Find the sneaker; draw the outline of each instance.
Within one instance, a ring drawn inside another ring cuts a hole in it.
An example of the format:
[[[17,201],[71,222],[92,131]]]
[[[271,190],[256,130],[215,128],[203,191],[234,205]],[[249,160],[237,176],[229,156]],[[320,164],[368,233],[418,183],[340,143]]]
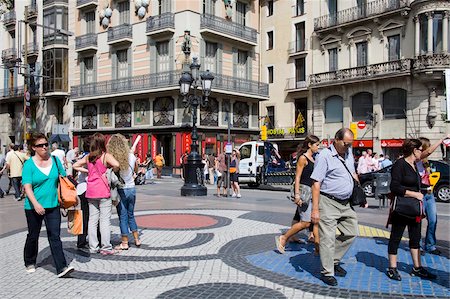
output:
[[[336,278],[333,276],[326,276],[322,275],[321,278],[322,281],[326,284],[332,286],[337,286],[338,283],[337,282]]]
[[[236,198],[237,196],[237,198],[241,198],[241,194],[237,194]]]
[[[59,278],[65,278],[70,276],[70,272],[71,274],[75,269],[71,266],[67,267],[66,267],[56,276]]]
[[[347,273],[348,272],[344,269],[338,264],[334,265],[334,271],[336,276],[341,277],[345,277]]]
[[[29,273],[34,273],[36,270],[35,265],[28,265],[30,266],[26,266],[26,272]]]
[[[398,272],[397,268],[388,268],[386,273],[389,278],[393,280],[401,281],[401,277],[399,273]]]
[[[237,196],[234,192],[232,195],[233,199],[234,198]]]
[[[20,197],[17,198],[16,196],[15,200],[17,201],[21,201],[23,199]]]
[[[117,252],[113,249],[108,249],[110,250],[100,250],[100,254],[104,256],[111,255],[113,255]]]
[[[436,279],[437,277],[437,275],[431,273],[426,270],[425,268],[421,267],[417,268],[417,270],[414,266],[411,272],[411,276],[415,276],[420,277],[426,279]]]

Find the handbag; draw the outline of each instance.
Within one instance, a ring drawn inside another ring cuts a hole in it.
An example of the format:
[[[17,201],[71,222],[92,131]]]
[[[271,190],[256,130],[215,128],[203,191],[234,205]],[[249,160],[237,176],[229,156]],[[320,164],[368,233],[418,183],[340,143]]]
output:
[[[76,188],[74,184],[65,176],[62,176],[59,167],[58,162],[57,162],[55,157],[53,155],[52,157],[57,167],[58,171],[59,180],[58,187],[58,200],[61,208],[67,209],[76,206],[78,203],[78,198]]]
[[[301,208],[307,208],[310,203],[312,199],[312,190],[310,186],[304,184],[300,184],[300,199],[302,202]],[[292,202],[295,202],[295,182],[294,182],[291,187],[291,196],[290,198]]]
[[[67,224],[68,222],[68,233],[75,235],[79,235],[83,233],[83,211],[81,210],[69,210],[67,214],[68,219]]]
[[[416,219],[417,217],[421,217],[423,214],[423,202],[415,198],[409,197],[403,197],[397,196],[394,200],[392,210],[398,214],[405,217],[412,219]]]

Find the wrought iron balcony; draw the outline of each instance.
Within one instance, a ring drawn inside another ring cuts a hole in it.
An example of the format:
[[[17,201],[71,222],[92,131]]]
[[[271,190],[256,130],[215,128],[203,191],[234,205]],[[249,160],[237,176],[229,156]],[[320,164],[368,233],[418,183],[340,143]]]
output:
[[[97,34],[95,33],[88,33],[88,34],[77,36],[75,42],[76,43],[75,47],[76,51],[78,51],[90,49],[97,49],[98,40],[97,38]]]
[[[146,31],[147,35],[158,33],[162,33],[161,32],[169,29],[173,29],[169,31],[173,32],[175,28],[174,15],[175,14],[168,12],[170,13],[162,13],[164,14],[148,17],[146,23]]]
[[[0,99],[15,98],[23,97],[24,95],[24,88],[23,86],[19,86],[19,87],[10,88],[0,89]]]
[[[400,9],[406,8],[408,5],[408,1],[404,0],[375,0],[364,5],[352,7],[338,12],[336,13],[323,16],[314,19],[314,30],[319,31],[328,28],[341,25],[355,21],[364,19],[387,13],[394,12]]]
[[[308,40],[306,39],[302,40],[293,41],[289,43],[288,54],[291,55],[307,51],[308,44]]]
[[[27,48],[27,52],[28,56],[35,56],[39,55],[39,44],[37,43],[28,43]],[[22,45],[22,55],[25,55],[25,45]]]
[[[208,29],[223,34],[247,41],[255,45],[257,41],[257,31],[252,28],[238,24],[216,16],[207,14],[203,14],[201,17],[200,26],[200,30]]]
[[[98,4],[98,0],[77,0],[76,8],[78,9],[85,8],[92,6],[97,6]]]
[[[43,0],[43,6],[49,6],[57,4],[57,3],[68,4],[68,1],[70,0]]]
[[[346,69],[310,75],[310,87],[326,86],[360,81],[387,78],[403,75],[409,75],[411,72],[411,59],[403,59],[401,60],[393,61],[370,65]]]
[[[434,70],[439,71],[450,68],[450,54],[446,53],[439,53],[435,54],[418,56],[414,61],[413,68],[415,73],[416,72],[432,71]]]
[[[238,92],[239,93],[255,95],[264,97],[268,97],[269,93],[269,85],[261,82],[243,79],[236,77],[218,74],[214,74],[214,80],[212,84],[213,91],[215,89],[221,90]]]
[[[107,40],[108,44],[116,43],[125,41],[132,42],[132,25],[128,24],[123,24],[113,27],[108,28],[108,36]]]
[[[60,33],[55,32],[48,35],[45,35],[43,38],[43,46],[45,47],[47,46],[60,44],[61,45],[67,45],[68,43],[68,36]]]
[[[17,49],[15,48],[10,48],[2,50],[2,61],[4,62],[13,60],[17,59]]]
[[[30,19],[36,19],[36,18],[38,15],[38,8],[36,2],[37,1],[32,1],[32,3],[27,7],[28,13],[28,21],[30,21]]]
[[[296,91],[305,90],[308,88],[309,84],[306,77],[305,80],[303,80],[295,78],[288,78],[286,81],[286,85],[285,90],[288,91]]]
[[[15,26],[16,20],[16,13],[13,9],[12,11],[7,12],[3,14],[3,22],[6,27],[10,27]]]

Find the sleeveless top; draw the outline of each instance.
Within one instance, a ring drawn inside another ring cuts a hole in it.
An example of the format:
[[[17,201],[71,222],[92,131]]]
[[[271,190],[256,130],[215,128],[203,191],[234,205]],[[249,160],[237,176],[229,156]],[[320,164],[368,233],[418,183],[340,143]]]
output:
[[[300,180],[300,184],[303,184],[311,187],[314,182],[310,177],[314,169],[314,162],[312,162],[306,155],[302,155],[308,160],[308,164],[304,167]]]
[[[101,161],[101,156],[94,163],[88,162],[88,176],[86,181],[87,183],[86,198],[97,199],[110,198],[110,190],[108,182],[105,174],[107,169],[107,168]]]

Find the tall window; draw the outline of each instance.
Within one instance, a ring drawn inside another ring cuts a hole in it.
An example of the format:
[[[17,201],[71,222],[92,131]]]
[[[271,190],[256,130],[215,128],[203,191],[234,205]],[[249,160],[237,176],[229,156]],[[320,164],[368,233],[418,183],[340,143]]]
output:
[[[395,35],[393,36],[389,36],[388,39],[388,57],[389,61],[393,61],[401,59],[400,58],[400,35]]]
[[[273,31],[268,31],[270,32],[267,32],[268,50],[272,50],[273,48]]]
[[[367,52],[367,42],[359,42],[361,43],[356,43],[357,57],[357,66],[366,66],[368,61]]]
[[[342,122],[343,120],[343,101],[342,97],[338,96],[331,96],[325,100],[325,122],[328,123]]]
[[[367,92],[363,92],[353,95],[352,97],[352,112],[353,120],[356,121],[365,120],[368,115],[367,112],[372,112],[373,108],[373,105],[372,94]]]
[[[420,54],[422,54],[422,55],[427,53],[428,33],[428,18],[425,14],[421,14],[420,16],[419,14],[420,34],[420,38],[419,42]]]
[[[302,58],[296,59],[295,62],[295,76],[297,84],[299,83],[297,82],[302,82],[306,81],[305,59],[303,56]],[[303,86],[297,86],[298,88]]]
[[[236,23],[240,24],[241,25],[246,26],[246,17],[247,5],[244,3],[237,1],[236,4]]]
[[[44,38],[44,46],[56,43],[60,43],[67,44],[68,39],[67,35],[62,34],[57,32],[61,29],[68,30],[68,7],[60,7],[52,7],[44,11],[43,15],[44,31],[43,30]]]
[[[267,108],[267,113],[268,121],[269,121],[267,125],[268,129],[273,129],[275,126],[275,108],[274,106],[270,106],[268,107]]]
[[[130,13],[129,11],[130,5],[128,1],[125,1],[118,3],[119,19],[119,24],[129,24],[130,22]]]
[[[329,58],[329,70],[330,72],[338,70],[338,50],[337,48],[333,48],[328,50]]]
[[[236,70],[237,70],[236,74],[238,78],[247,79],[247,62],[248,54],[246,51],[238,50],[237,55],[237,61]]]
[[[169,48],[169,42],[167,41],[168,42],[163,42],[157,43],[156,47],[157,51],[157,72],[161,72],[170,71],[170,67]]]
[[[46,92],[59,91],[68,91],[68,49],[55,48],[53,49],[49,49],[44,51],[43,56],[43,74],[44,78],[43,81],[44,85],[43,89],[44,93]]]
[[[272,0],[268,0],[267,4],[268,12],[268,16],[272,16],[273,14],[274,5],[274,1]]]
[[[117,60],[117,74],[116,78],[125,78],[129,76],[128,71],[128,49],[122,49],[124,50],[119,50],[116,52]]]
[[[95,25],[96,27],[95,20],[95,11],[90,11],[85,13],[86,30],[86,34],[95,33]]]
[[[171,12],[170,1],[173,1],[171,0],[158,0],[158,11],[160,16],[161,14]]]
[[[328,6],[330,17],[330,26],[336,25],[337,21],[337,13],[338,7],[337,0],[328,0]]]
[[[215,15],[215,1],[217,0],[203,0],[203,14]]]
[[[433,16],[433,53],[438,53],[442,51],[443,41],[442,39],[443,35],[442,30],[443,32],[443,13],[441,12],[435,12]]]
[[[266,69],[268,69],[268,83],[273,83],[274,77],[274,70],[273,66],[270,66]]]
[[[296,16],[299,16],[304,14],[304,0],[296,0]]]
[[[83,60],[83,84],[87,84],[90,83],[95,82],[94,73],[94,57],[92,56],[90,57],[85,57]]]
[[[405,89],[394,88],[387,91],[383,93],[382,106],[383,113],[384,119],[402,119],[406,118],[406,112],[407,92]]]
[[[295,28],[296,32],[295,31],[296,41],[296,52],[305,50],[305,22],[303,22],[295,24]]]
[[[206,42],[205,45],[205,57],[204,62],[205,66],[204,70],[209,70],[214,73],[216,72],[216,66],[217,50],[218,48],[217,43]]]

